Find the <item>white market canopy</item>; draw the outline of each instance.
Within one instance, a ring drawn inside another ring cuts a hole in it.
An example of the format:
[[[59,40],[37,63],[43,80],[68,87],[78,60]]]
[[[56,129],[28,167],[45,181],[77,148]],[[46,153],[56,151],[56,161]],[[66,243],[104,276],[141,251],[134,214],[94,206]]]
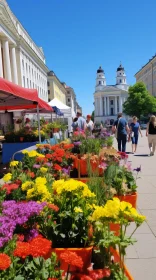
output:
[[[61,110],[61,112],[65,113],[64,114],[64,117],[73,117],[73,118],[75,117],[75,113],[72,109],[72,108],[64,104],[59,100],[56,98],[55,98],[48,103],[51,107],[57,106],[56,107]]]

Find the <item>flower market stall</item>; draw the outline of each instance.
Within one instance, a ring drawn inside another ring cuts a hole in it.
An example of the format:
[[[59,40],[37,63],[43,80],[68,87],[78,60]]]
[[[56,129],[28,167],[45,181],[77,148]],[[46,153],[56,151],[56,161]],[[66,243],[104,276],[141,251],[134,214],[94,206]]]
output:
[[[22,161],[10,161],[10,170],[3,178],[3,183],[0,188],[0,278],[5,280],[18,279],[37,280],[68,279],[89,280],[93,279],[126,280],[133,280],[124,263],[127,247],[135,242],[132,234],[128,235],[126,230],[130,224],[134,223],[134,232],[145,221],[145,217],[139,213],[133,205],[126,201],[126,195],[130,195],[136,192],[139,168],[133,171],[125,153],[118,153],[110,144],[110,135],[103,139],[89,139],[82,132],[73,136],[72,142],[65,141],[55,145],[45,144],[36,144],[36,150],[23,150],[24,157]],[[84,176],[88,176],[87,183],[80,181],[84,178],[70,178],[77,167],[77,161],[81,160],[84,156],[87,162],[87,169]]]
[[[32,90],[23,88],[8,81],[4,79],[0,78],[0,111],[14,111],[19,110],[36,108],[38,117],[38,121],[40,119],[39,116],[39,108],[43,108],[49,111],[53,111],[53,109],[44,101],[38,97],[38,95],[37,90]],[[32,145],[32,141],[27,141],[27,144],[23,145],[23,143],[21,144],[14,144],[6,143],[3,144],[3,163],[7,163],[11,158],[14,153],[18,150],[28,147]],[[38,123],[38,134],[39,142],[41,142],[40,121]],[[16,142],[18,141],[14,141],[12,142]]]

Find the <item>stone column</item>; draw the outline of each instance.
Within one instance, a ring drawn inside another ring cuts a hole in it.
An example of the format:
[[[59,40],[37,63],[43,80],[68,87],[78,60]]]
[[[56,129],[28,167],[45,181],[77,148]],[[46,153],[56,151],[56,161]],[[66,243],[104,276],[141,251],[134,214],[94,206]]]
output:
[[[106,101],[106,97],[104,97],[104,114],[106,117],[107,113],[107,107],[106,104],[107,106]]]
[[[11,74],[11,70],[10,59],[9,48],[9,44],[7,39],[4,39],[3,42],[3,56],[4,66],[4,70],[5,78],[10,81],[12,81]]]
[[[0,43],[0,77],[3,78],[3,71],[2,58],[2,52],[1,47],[2,49],[1,40]]]
[[[103,97],[100,97],[100,116],[103,116]]]
[[[107,96],[107,114],[109,117],[110,113],[110,103],[109,96]]]
[[[115,115],[117,115],[117,96],[115,96]]]
[[[16,53],[15,46],[11,46],[10,53],[11,57],[12,69],[12,81],[16,84],[18,84],[17,68]]]
[[[122,113],[122,97],[120,95],[119,100],[119,112]]]

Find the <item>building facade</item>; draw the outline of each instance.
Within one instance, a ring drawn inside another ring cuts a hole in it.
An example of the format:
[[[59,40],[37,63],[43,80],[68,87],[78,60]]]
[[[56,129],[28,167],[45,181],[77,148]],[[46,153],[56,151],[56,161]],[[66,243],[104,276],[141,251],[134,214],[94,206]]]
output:
[[[12,12],[7,3],[6,0],[0,0],[0,77],[4,78],[14,83],[27,88],[33,88],[38,90],[39,97],[48,102],[47,83],[47,73],[48,69],[45,64],[45,59],[44,54],[42,48],[38,47],[18,20]]]
[[[156,96],[156,55],[154,55],[139,71],[135,74],[136,82],[142,81],[146,86],[148,91],[149,91],[151,95]]]
[[[66,104],[66,85],[65,83],[61,83],[60,81],[53,71],[49,71],[47,75],[48,83],[47,81],[48,87],[48,99],[49,103],[52,99],[56,98],[64,104]]]
[[[76,108],[77,110],[76,106],[76,102],[77,104],[76,99],[76,95],[73,89],[74,88],[72,88],[68,86],[66,88],[67,93],[66,96],[66,105],[72,108],[73,112],[75,112],[76,115]]]
[[[109,123],[115,119],[117,118],[117,114],[122,111],[123,104],[126,100],[128,96],[128,86],[127,84],[125,71],[123,66],[120,64],[121,65],[117,68],[116,75],[116,85],[106,85],[106,79],[104,71],[100,66],[98,70],[97,69],[96,86],[95,85],[94,101],[95,111],[94,116],[95,122],[99,123],[101,122],[105,123]]]

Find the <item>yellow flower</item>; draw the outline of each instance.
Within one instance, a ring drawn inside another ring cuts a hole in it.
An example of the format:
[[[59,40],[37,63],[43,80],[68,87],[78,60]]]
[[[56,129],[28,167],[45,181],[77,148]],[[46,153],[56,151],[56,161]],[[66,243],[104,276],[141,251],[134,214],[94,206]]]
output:
[[[35,157],[39,155],[38,154],[35,150],[31,150],[33,151],[28,152],[28,155],[31,159],[31,157]]]
[[[35,190],[36,189],[32,188],[27,191],[27,196],[25,197],[29,200],[33,198],[34,196]]]
[[[45,155],[38,153],[37,152],[37,156],[41,158],[44,158],[45,156]]]
[[[129,211],[132,207],[132,205],[130,203],[123,201],[120,203],[120,209],[121,211],[125,211],[128,210]]]
[[[27,182],[23,183],[21,187],[23,191],[25,191],[30,188],[33,184],[33,182],[31,181],[25,181]]]
[[[27,150],[23,150],[22,152],[23,154],[27,154],[29,152]]]
[[[19,161],[13,161],[11,162],[10,163],[10,167],[14,167],[18,165],[19,163]]]
[[[74,210],[76,213],[83,213],[83,210],[79,207],[75,207]]]
[[[12,174],[10,173],[6,173],[8,174],[5,174],[3,178],[4,182],[6,182],[11,181],[12,177]]]
[[[47,173],[48,168],[42,167],[41,166],[40,170],[43,174]]]
[[[47,182],[46,178],[42,177],[37,177],[35,181],[35,184],[38,185],[45,185]]]

